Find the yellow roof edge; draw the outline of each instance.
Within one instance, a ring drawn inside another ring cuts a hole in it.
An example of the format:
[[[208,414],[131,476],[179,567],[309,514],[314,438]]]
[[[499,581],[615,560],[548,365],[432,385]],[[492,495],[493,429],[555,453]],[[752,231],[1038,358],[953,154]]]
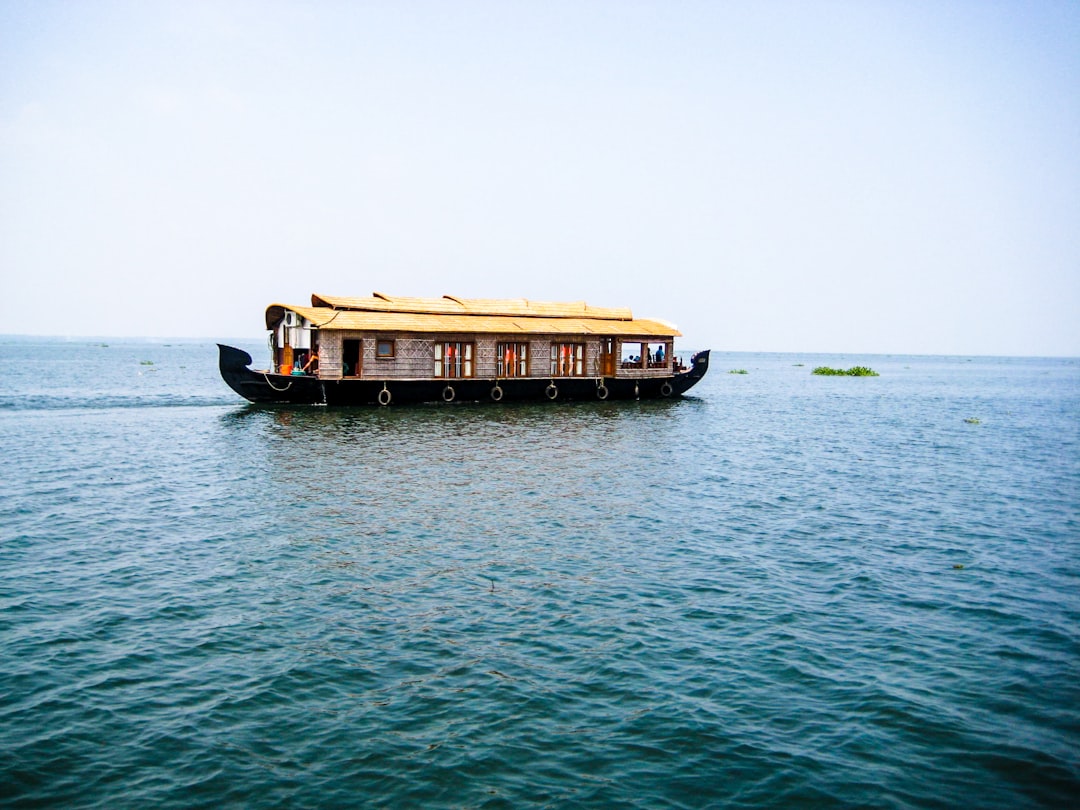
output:
[[[607,320],[633,320],[633,312],[628,308],[609,308],[592,306],[583,301],[569,302],[542,302],[525,299],[470,299],[446,294],[440,298],[415,298],[389,295],[375,291],[370,298],[355,298],[314,294],[311,298],[312,306],[357,311],[389,311],[419,314],[508,315],[521,315],[533,317],[555,317],[578,318],[584,317]]]
[[[271,304],[266,311],[266,327],[271,330],[279,325],[286,311],[295,312],[312,323],[315,328],[340,331],[435,334],[577,335],[590,335],[642,339],[666,337],[681,337],[681,332],[671,324],[649,319],[618,321],[586,317],[579,318],[435,313],[409,313],[389,311],[358,311],[279,304]]]

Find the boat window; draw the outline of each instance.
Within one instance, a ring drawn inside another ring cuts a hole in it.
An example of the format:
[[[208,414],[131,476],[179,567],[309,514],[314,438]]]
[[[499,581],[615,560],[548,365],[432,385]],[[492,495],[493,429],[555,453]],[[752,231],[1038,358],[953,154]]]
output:
[[[528,375],[527,357],[528,349],[528,343],[507,343],[497,343],[497,377],[524,377]]]
[[[654,342],[646,345],[648,363],[650,368],[661,368],[666,367],[670,359],[670,348],[665,342]]]
[[[552,377],[584,376],[584,344],[576,343],[553,343],[551,347],[550,360],[550,373]]]
[[[381,339],[376,341],[376,357],[379,359],[390,359],[395,357],[395,340],[389,340]]]
[[[434,376],[438,378],[454,378],[473,377],[474,344],[470,342],[452,342],[435,342]]]
[[[622,342],[621,367],[625,369],[632,368],[666,368],[671,360],[672,344],[665,341],[658,341],[654,342]]]

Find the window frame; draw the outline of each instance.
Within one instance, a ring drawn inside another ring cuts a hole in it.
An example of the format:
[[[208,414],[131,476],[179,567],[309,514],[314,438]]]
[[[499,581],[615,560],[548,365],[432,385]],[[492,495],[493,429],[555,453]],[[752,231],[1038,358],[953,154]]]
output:
[[[550,352],[550,377],[586,377],[586,343],[578,341],[558,342],[552,341]],[[567,372],[566,360],[569,355],[570,360],[569,371]],[[571,349],[567,353],[565,349]]]
[[[434,342],[434,365],[433,370],[435,379],[469,379],[475,377],[476,367],[476,354],[475,341],[466,341],[444,340]],[[454,360],[454,352],[449,352],[449,359],[447,349],[450,345],[457,348],[460,359]]]
[[[496,341],[496,376],[500,378],[520,378],[529,376],[529,343],[525,341]]]
[[[375,356],[377,360],[391,360],[396,358],[396,339],[377,338],[375,341]],[[389,353],[383,353],[381,350],[384,345],[389,345]]]

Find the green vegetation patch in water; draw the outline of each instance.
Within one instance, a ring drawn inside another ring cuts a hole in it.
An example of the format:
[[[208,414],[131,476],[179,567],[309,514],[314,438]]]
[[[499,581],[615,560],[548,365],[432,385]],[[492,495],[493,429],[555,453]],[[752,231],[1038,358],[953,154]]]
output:
[[[843,376],[866,377],[875,377],[880,375],[870,368],[862,366],[855,366],[846,370],[842,369],[837,369],[825,366],[820,366],[813,369],[812,374],[824,376]]]

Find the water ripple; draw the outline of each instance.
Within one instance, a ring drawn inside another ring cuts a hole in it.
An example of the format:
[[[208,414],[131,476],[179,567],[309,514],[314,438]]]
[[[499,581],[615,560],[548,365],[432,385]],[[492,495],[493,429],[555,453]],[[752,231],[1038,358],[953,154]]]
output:
[[[19,475],[0,482],[0,802],[14,806],[307,807],[637,807],[866,806],[899,808],[1067,806],[1080,790],[1080,372],[1068,361],[884,359],[873,380],[817,380],[783,356],[745,356],[731,362],[751,374],[706,380],[700,398],[671,402],[539,407],[287,411],[226,405],[209,385],[184,407],[181,368],[214,370],[192,347],[85,347],[70,372],[77,377],[91,352],[103,352],[122,394],[81,403],[76,393],[14,388],[3,396],[46,402],[42,409],[0,407],[4,456]],[[151,381],[136,374],[144,358],[160,368]]]

